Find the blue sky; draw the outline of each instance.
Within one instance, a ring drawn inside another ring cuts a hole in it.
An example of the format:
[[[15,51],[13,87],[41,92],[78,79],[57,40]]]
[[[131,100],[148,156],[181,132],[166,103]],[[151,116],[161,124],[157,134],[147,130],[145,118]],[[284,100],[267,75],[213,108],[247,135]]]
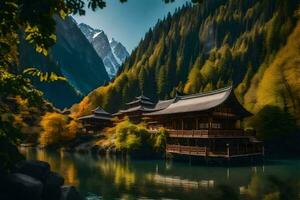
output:
[[[96,12],[88,11],[85,16],[74,16],[75,20],[79,23],[83,22],[91,26],[91,27],[100,29],[105,31],[109,38],[109,39],[114,38],[122,43],[128,50],[130,53],[138,44],[138,43],[147,31],[156,24],[157,20],[162,18],[167,15],[168,12],[174,12],[176,8],[184,4],[188,0],[177,0],[173,3],[166,4],[161,0],[129,0],[125,3],[120,3],[119,0],[107,0],[107,7],[102,10],[97,10]]]

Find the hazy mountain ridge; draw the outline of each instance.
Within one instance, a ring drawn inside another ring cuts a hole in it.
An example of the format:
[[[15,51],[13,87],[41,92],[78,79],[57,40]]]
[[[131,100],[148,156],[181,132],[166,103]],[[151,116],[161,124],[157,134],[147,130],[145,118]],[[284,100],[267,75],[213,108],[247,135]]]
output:
[[[192,6],[188,5],[176,11],[173,16],[169,15],[164,19],[158,22],[155,27],[151,29],[123,65],[121,70],[115,80],[106,86],[99,88],[87,96],[79,105],[74,105],[73,110],[77,116],[86,113],[100,104],[106,109],[112,112],[116,111],[135,96],[143,92],[154,99],[165,99],[174,96],[175,88],[182,92],[189,93],[195,93],[219,88],[232,83],[236,89],[236,94],[247,109],[255,113],[266,105],[275,105],[288,111],[299,118],[299,102],[292,99],[299,99],[299,84],[295,77],[300,76],[295,60],[300,59],[297,53],[292,54],[297,57],[293,59],[285,59],[284,66],[289,66],[287,71],[282,67],[272,67],[283,48],[296,52],[296,48],[286,47],[293,44],[287,40],[294,34],[299,36],[297,20],[294,14],[300,1],[296,0],[285,1],[279,0],[272,1],[266,0],[221,0],[217,1],[204,1],[200,6]],[[275,80],[287,82],[278,86],[278,82],[261,80],[268,75]],[[260,88],[269,88],[264,90],[268,97],[263,96]],[[265,87],[268,82],[272,82],[276,84]],[[296,44],[300,45],[300,41],[294,40]],[[269,68],[277,69],[272,72]],[[267,102],[264,98],[270,98]]]
[[[113,39],[109,41],[109,40],[107,36],[103,30],[95,29],[94,29],[88,25],[81,22],[78,26],[82,32],[90,42],[93,46],[98,54],[102,59],[104,63],[106,70],[110,77],[111,78],[113,78],[116,74],[118,70],[121,65],[129,55],[129,54],[125,47],[119,42]]]
[[[74,19],[68,16],[65,20],[55,17],[57,24],[56,30],[57,40],[56,44],[50,49],[48,57],[45,57],[35,52],[31,46],[23,42],[20,54],[20,63],[24,68],[33,66],[48,72],[53,71],[66,77],[68,82],[41,83],[35,80],[35,84],[44,94],[45,98],[52,102],[56,106],[60,108],[68,107],[80,100],[82,96],[87,94],[94,89],[102,85],[109,80],[109,78],[104,66],[103,62],[89,42],[79,29]]]
[[[83,96],[67,81],[42,82],[35,77],[32,81],[34,86],[38,89],[43,92],[44,98],[53,103],[56,107],[61,108],[69,107],[73,104],[80,101]],[[60,67],[56,65],[56,64],[50,57],[48,58],[36,52],[32,46],[23,40],[20,44],[21,53],[20,51],[20,65],[24,67],[34,66],[38,68],[43,71],[51,71],[63,77],[63,74]]]

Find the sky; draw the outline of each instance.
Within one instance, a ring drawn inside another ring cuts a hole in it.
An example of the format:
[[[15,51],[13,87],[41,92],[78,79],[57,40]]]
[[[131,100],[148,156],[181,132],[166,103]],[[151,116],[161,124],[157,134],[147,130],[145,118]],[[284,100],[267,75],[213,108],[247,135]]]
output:
[[[118,41],[122,43],[127,49],[130,52],[135,48],[148,30],[155,25],[158,20],[163,18],[169,12],[173,13],[177,7],[182,6],[188,0],[177,0],[173,3],[164,4],[163,0],[129,0],[125,3],[120,3],[119,0],[106,0],[107,6],[102,10],[98,10],[94,12],[90,10],[87,11],[85,16],[73,16],[75,20],[79,23],[85,23],[91,26],[91,27],[103,30],[107,35],[109,39],[113,38]]]

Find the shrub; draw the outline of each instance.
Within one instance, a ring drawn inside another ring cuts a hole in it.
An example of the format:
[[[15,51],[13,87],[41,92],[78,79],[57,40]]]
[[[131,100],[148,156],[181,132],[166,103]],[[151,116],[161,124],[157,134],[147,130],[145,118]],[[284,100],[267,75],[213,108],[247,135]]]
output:
[[[50,113],[48,112],[43,116],[41,121],[40,124],[43,130],[40,136],[39,140],[41,145],[43,146],[47,146],[57,144],[59,143],[68,141],[74,138],[75,138],[77,131],[79,127],[78,123],[72,119],[69,123],[69,117],[62,114],[56,113]]]
[[[289,113],[280,109],[279,107],[273,106],[266,106],[258,112],[250,121],[250,125],[254,127],[256,130],[259,138],[262,139],[269,139],[281,137],[285,137],[289,136],[297,132],[296,122],[295,118]]]
[[[165,149],[166,137],[167,133],[166,133],[165,129],[161,128],[158,132],[154,133],[149,132],[146,127],[143,123],[138,124],[134,124],[127,118],[125,121],[118,123],[115,127],[110,130],[112,134],[113,141],[113,145],[117,150],[122,151],[139,153],[142,155],[150,155],[154,153]]]
[[[142,124],[136,125],[127,120],[124,121],[116,125],[115,130],[115,145],[116,149],[121,150],[131,151],[139,149],[143,144],[147,142],[147,135],[149,134],[146,129]]]
[[[152,135],[153,145],[156,150],[161,150],[165,149],[166,143],[167,132],[166,131],[164,128],[160,128],[158,132],[157,132]]]

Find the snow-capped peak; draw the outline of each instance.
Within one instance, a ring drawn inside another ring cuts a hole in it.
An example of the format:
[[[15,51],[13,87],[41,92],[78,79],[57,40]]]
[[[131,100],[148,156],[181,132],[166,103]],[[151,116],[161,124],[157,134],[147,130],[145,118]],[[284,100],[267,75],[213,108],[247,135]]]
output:
[[[100,32],[96,32],[93,36],[93,39],[97,37],[99,34],[103,33],[103,31],[98,31]]]
[[[113,78],[116,74],[119,68],[125,60],[129,55],[129,54],[124,46],[113,38],[110,39],[112,40],[108,40],[107,36],[104,31],[98,29],[94,29],[88,25],[82,23],[78,25],[82,32],[90,42],[93,46],[97,53],[102,59],[105,66],[106,70],[111,78]]]

